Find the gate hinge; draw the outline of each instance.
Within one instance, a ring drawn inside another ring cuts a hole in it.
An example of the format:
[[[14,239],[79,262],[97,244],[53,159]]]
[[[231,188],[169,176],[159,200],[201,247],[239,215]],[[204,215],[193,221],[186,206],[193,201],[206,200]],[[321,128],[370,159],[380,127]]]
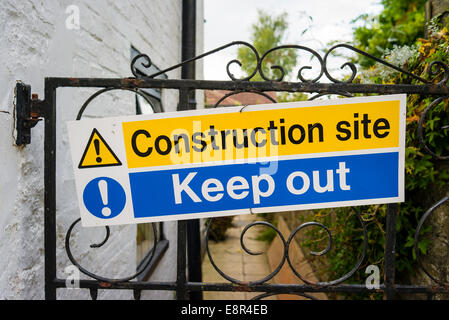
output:
[[[16,119],[16,145],[21,146],[21,145],[30,144],[31,140],[31,130],[38,122],[42,120],[43,108],[42,109],[43,101],[38,99],[38,94],[31,94],[31,87],[19,81],[16,85],[15,113]]]

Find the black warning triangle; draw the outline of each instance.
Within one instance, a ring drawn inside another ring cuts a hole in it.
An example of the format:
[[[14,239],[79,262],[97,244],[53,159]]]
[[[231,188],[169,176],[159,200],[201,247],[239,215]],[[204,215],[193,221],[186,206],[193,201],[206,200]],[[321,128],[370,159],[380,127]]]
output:
[[[91,134],[85,149],[78,166],[79,169],[88,168],[100,167],[113,166],[119,166],[123,164],[121,162],[100,134],[96,128],[94,128]]]

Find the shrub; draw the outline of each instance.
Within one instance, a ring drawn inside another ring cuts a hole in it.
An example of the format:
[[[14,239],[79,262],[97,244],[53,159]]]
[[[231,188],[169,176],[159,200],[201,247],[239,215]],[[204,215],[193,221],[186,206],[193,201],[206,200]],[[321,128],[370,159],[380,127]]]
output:
[[[222,241],[226,239],[226,230],[233,226],[233,223],[232,223],[234,216],[229,216],[227,217],[220,217],[214,218],[210,226],[209,233],[209,239],[213,240],[214,241]],[[206,227],[209,223],[210,219],[206,219]]]

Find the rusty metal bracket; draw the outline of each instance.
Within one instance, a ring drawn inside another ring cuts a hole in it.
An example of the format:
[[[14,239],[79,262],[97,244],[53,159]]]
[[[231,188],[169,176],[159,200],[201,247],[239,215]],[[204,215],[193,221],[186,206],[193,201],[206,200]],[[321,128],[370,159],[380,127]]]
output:
[[[22,145],[31,144],[31,130],[38,122],[42,120],[41,113],[41,109],[42,101],[38,99],[37,94],[31,94],[31,87],[19,81],[16,85],[16,99],[15,104],[16,108],[15,112],[16,122],[16,145],[20,146]]]

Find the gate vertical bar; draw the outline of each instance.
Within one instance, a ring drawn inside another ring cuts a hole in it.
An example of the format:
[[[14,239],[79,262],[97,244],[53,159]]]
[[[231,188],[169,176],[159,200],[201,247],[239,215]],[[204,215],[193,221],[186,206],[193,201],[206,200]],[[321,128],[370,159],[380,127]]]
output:
[[[187,248],[188,282],[202,282],[201,257],[201,247],[200,224],[200,219],[192,219],[187,222]],[[183,0],[182,7],[182,60],[185,61],[196,57],[196,0]],[[182,79],[196,79],[196,63],[193,61],[182,66],[181,75]],[[180,104],[179,110],[185,110],[196,109],[195,90],[190,90],[188,93],[188,104]],[[189,296],[191,300],[202,300],[203,295],[201,291],[191,292]]]
[[[45,107],[44,152],[44,184],[45,188],[44,197],[45,208],[44,215],[44,239],[45,261],[45,300],[56,300],[56,288],[55,284],[56,276],[56,89],[46,78],[45,85]]]
[[[177,283],[176,298],[179,300],[184,300],[188,299],[188,295],[186,287],[187,278],[186,275],[186,252],[187,230],[187,221],[178,221],[177,226],[178,226],[177,253]],[[186,110],[188,105],[189,91],[188,89],[179,89],[179,101],[178,110]]]
[[[396,240],[396,228],[398,208],[398,204],[387,204],[386,230],[385,260],[385,287],[386,299],[389,300],[394,299],[395,293],[394,283],[395,281],[395,258],[396,250],[395,252]]]
[[[186,286],[186,241],[187,225],[186,221],[178,221],[177,225],[178,229],[177,250],[177,279],[176,300],[187,300],[188,296]]]

